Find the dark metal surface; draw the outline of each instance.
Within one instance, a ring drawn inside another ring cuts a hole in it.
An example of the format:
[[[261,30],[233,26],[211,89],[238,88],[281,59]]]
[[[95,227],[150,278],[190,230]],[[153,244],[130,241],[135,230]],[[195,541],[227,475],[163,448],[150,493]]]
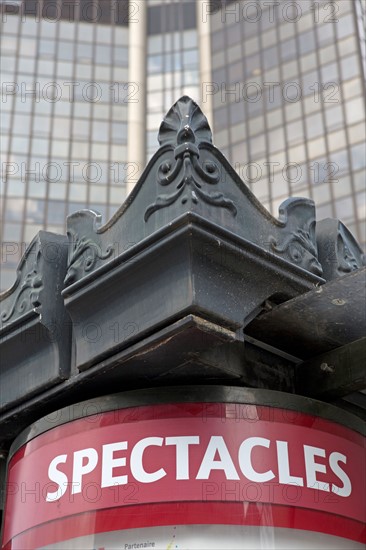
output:
[[[191,214],[180,218],[138,246],[135,255],[132,247],[127,260],[119,258],[69,288],[65,292],[65,305],[73,321],[76,347],[76,366],[81,371],[118,352],[130,344],[189,314],[195,314],[208,321],[237,333],[244,326],[247,318],[254,314],[264,301],[274,294],[289,298],[311,289],[321,280],[312,274],[279,258],[274,258],[262,249],[195,215]],[[130,325],[130,331],[123,330]]]
[[[360,339],[366,334],[366,284],[366,268],[361,268],[327,283],[310,292],[301,295],[282,304],[273,307],[268,311],[261,314],[246,328],[246,332],[267,343],[284,350],[302,359],[308,359]]]
[[[63,236],[41,231],[30,244],[22,259],[17,272],[17,279],[12,288],[0,295],[1,314],[0,319],[0,413],[35,394],[43,391],[67,378],[70,370],[71,328],[70,319],[64,306],[61,294],[67,258],[67,239]]]
[[[296,370],[296,391],[301,394],[326,399],[345,396],[366,387],[366,337],[365,337],[332,350],[326,353],[312,358],[299,364]]]
[[[366,257],[354,237],[343,223],[338,220],[329,218],[317,222],[316,227],[316,231],[318,254],[323,270],[323,277],[327,280],[335,279],[353,271],[366,265]]]
[[[189,400],[191,395],[216,399],[252,398],[270,390],[277,390],[282,402],[289,399],[316,414],[322,406],[311,400],[300,401],[293,393],[314,396],[337,403],[338,409],[331,409],[337,422],[349,418],[346,410],[366,411],[354,391],[364,385],[363,344],[357,341],[365,336],[365,269],[360,269],[365,259],[355,239],[338,219],[315,222],[315,205],[310,199],[291,197],[280,206],[277,220],[259,202],[212,142],[211,130],[200,108],[189,97],[182,97],[169,111],[159,130],[160,147],[147,166],[132,193],[112,219],[102,226],[101,215],[85,209],[68,217],[68,238],[40,231],[21,260],[16,285],[0,296],[1,314],[0,339],[0,446],[6,453],[15,437],[29,424],[58,409],[86,399],[98,400],[108,406],[116,389],[123,391],[151,388],[146,394],[169,400],[171,390],[158,387],[183,385],[175,394]],[[222,383],[236,388],[220,390]],[[197,391],[183,386],[196,383]]]
[[[336,406],[339,407],[351,413],[360,418],[364,421],[366,426],[366,389],[360,391],[352,393],[340,399],[337,399],[331,402]]]
[[[188,386],[150,388],[105,396],[78,403],[55,412],[31,425],[16,438],[9,452],[9,459],[24,444],[43,433],[53,428],[78,419],[112,410],[156,404],[183,403],[237,403],[266,406],[287,409],[323,418],[343,425],[366,436],[365,423],[355,416],[326,403],[312,399],[276,391],[250,388],[223,386]]]
[[[172,222],[188,213],[193,213],[263,249],[270,256],[278,257],[313,274],[316,281],[321,282],[322,268],[317,257],[315,226],[315,204],[308,198],[289,198],[279,208],[279,219],[274,218],[260,203],[221,153],[212,143],[211,131],[206,118],[196,103],[185,95],[170,109],[160,127],[159,136],[160,147],[150,161],[129,197],[109,222],[102,226],[100,216],[91,211],[79,211],[68,218],[69,258],[64,295],[71,296],[79,286],[74,283],[86,284],[96,270],[119,256],[162,228],[167,229]]]

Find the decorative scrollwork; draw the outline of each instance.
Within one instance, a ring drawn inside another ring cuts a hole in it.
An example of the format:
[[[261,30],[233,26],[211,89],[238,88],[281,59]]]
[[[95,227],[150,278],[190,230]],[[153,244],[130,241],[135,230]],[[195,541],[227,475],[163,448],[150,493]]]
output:
[[[317,275],[322,276],[322,267],[317,258],[317,251],[314,245],[309,231],[305,229],[300,228],[287,234],[285,238],[280,245],[273,236],[269,240],[272,251],[279,255],[283,255],[290,261]]]
[[[344,239],[340,234],[338,241],[338,253],[339,263],[337,268],[340,275],[352,272],[360,267],[359,263],[356,258],[354,254],[351,252]]]
[[[91,238],[87,238],[84,236],[79,238],[78,235],[74,235],[72,250],[69,257],[69,261],[68,270],[64,282],[66,286],[67,286],[74,282],[79,272],[86,273],[92,270],[97,260],[104,260],[110,257],[114,250],[113,246],[109,245],[104,254],[100,249],[99,245]]]
[[[328,218],[317,222],[317,241],[319,258],[323,268],[323,273],[326,280],[331,280],[356,270],[366,265],[365,256],[362,250],[352,234],[344,224],[336,219]]]
[[[1,316],[1,321],[5,322],[9,321],[16,311],[19,315],[27,311],[27,309],[40,306],[40,302],[39,300],[40,294],[43,288],[43,283],[42,276],[38,273],[37,260],[33,269],[25,277],[23,281],[12,305],[8,311],[4,311]],[[38,260],[39,255],[37,255]]]
[[[199,146],[202,142],[211,143],[212,139],[211,131],[206,118],[196,103],[191,99],[185,96],[178,101],[168,113],[160,128],[159,141],[162,145],[170,144],[174,152],[174,162],[166,159],[161,163],[157,171],[157,181],[162,186],[167,186],[176,181],[176,190],[170,194],[162,194],[158,196],[155,202],[146,209],[144,217],[145,221],[157,210],[171,205],[181,197],[181,203],[185,204],[190,200],[196,205],[200,200],[213,206],[227,208],[234,216],[238,213],[236,207],[232,200],[226,198],[222,192],[208,193],[202,189],[205,184],[218,184],[220,180],[220,170],[215,162],[209,161],[202,165],[199,160],[200,155]]]

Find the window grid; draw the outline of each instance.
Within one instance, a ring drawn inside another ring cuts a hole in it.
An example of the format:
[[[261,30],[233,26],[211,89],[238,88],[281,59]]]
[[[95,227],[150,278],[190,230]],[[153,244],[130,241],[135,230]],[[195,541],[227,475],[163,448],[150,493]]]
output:
[[[294,25],[278,19],[281,5],[274,8],[277,12],[277,23],[270,25],[263,15],[257,23],[249,23],[244,20],[229,24],[224,22],[222,12],[211,15],[213,82],[239,83],[242,88],[250,81],[262,84],[262,97],[256,106],[241,99],[244,109],[230,105],[229,97],[223,106],[219,90],[213,98],[214,123],[217,145],[229,154],[229,160],[236,165],[240,151],[247,150],[246,163],[279,160],[282,165],[295,161],[304,169],[304,174],[298,182],[289,182],[287,191],[281,180],[281,167],[274,168],[274,183],[269,185],[264,176],[258,181],[245,181],[261,201],[267,201],[271,212],[276,216],[278,203],[290,194],[310,196],[315,199],[327,197],[327,216],[338,216],[341,205],[345,208],[342,219],[354,219],[359,230],[356,236],[361,242],[365,237],[362,231],[362,221],[358,213],[364,210],[359,204],[361,194],[357,195],[356,181],[360,181],[360,169],[364,169],[365,161],[361,153],[363,140],[365,90],[357,30],[354,18],[359,17],[359,5],[343,2],[339,6],[338,22],[314,22],[316,4],[319,4],[319,16],[330,15],[323,5],[310,1],[301,3],[302,16]],[[290,82],[298,82],[304,95],[294,104],[284,100],[268,104],[268,91],[262,83],[272,80],[279,81],[280,87]],[[234,37],[238,35],[235,25],[241,28],[242,60],[227,55],[228,47],[236,53]],[[238,119],[234,129],[227,124],[229,132],[225,129],[225,122],[234,110],[242,117],[243,130],[240,134]],[[339,166],[338,183],[329,179],[330,162],[337,160]],[[283,147],[272,145],[272,135],[282,139],[282,127],[285,133]],[[336,104],[325,103],[325,99],[336,96]],[[339,197],[345,197],[350,197],[347,203]],[[252,72],[257,65],[257,76]],[[240,165],[238,172],[244,177]],[[317,212],[324,214],[324,207]],[[351,202],[353,213],[348,207]],[[319,98],[314,101],[315,93]]]
[[[19,243],[18,251],[1,266],[1,288],[9,287],[15,278],[16,267],[26,246],[40,228],[65,234],[66,214],[88,207],[101,212],[104,223],[123,201],[126,193],[127,137],[127,108],[125,84],[128,80],[128,29],[118,25],[90,24],[77,20],[35,21],[33,15],[27,15],[24,22],[18,15],[8,15],[2,19],[1,40],[5,46],[4,55],[12,72],[3,72],[7,65],[2,64],[3,81],[16,84],[20,87],[17,94],[7,96],[2,121],[2,148],[4,161],[15,162],[18,167],[24,166],[24,172],[8,176],[1,186],[1,193],[4,198],[0,230],[3,239]],[[88,102],[78,90],[94,81],[103,92],[100,101]],[[82,168],[93,162],[100,164],[102,175],[100,181],[89,181],[83,174]],[[53,102],[45,100],[42,95],[50,83],[56,83],[61,91],[61,100]],[[40,99],[37,103],[28,95],[24,101],[22,84],[30,89],[39,81]],[[77,82],[75,101],[71,101],[69,95],[70,90],[63,82]],[[116,179],[110,165],[118,162],[121,167]],[[39,167],[36,182],[34,175],[24,173],[35,168],[37,162]],[[88,57],[80,58],[83,51],[80,47],[87,47]],[[116,82],[118,86],[119,99],[114,102],[113,91],[117,94]],[[61,176],[55,180],[58,171],[51,164],[58,164]],[[80,126],[80,132],[74,132],[74,125]],[[71,162],[80,163],[77,167],[69,166]],[[80,74],[79,68],[89,68]],[[113,54],[119,62],[114,65]],[[92,135],[94,123],[97,128]]]

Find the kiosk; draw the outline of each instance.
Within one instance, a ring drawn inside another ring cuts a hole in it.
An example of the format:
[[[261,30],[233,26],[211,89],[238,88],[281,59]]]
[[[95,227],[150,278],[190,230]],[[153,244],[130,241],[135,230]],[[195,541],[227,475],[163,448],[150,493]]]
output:
[[[160,145],[131,194],[112,219],[103,226],[99,215],[87,209],[69,216],[67,237],[40,231],[20,262],[16,284],[1,296],[0,350],[2,355],[0,424],[3,465],[4,507],[1,550],[58,550],[212,549],[297,548],[362,549],[366,541],[365,370],[365,281],[364,254],[345,226],[337,220],[315,221],[315,205],[310,199],[290,198],[281,205],[278,219],[268,214],[213,143],[209,124],[197,104],[184,95],[169,111],[159,130]]]

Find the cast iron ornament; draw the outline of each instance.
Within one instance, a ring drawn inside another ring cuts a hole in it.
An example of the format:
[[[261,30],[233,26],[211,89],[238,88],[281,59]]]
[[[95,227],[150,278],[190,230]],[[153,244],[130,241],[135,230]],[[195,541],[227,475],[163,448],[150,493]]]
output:
[[[305,198],[290,198],[283,202],[279,209],[279,220],[283,221],[286,230],[278,233],[277,237],[271,236],[269,240],[270,248],[276,255],[281,256],[285,258],[292,263],[296,264],[319,276],[322,276],[322,266],[318,260],[317,247],[315,237],[315,209],[313,201]],[[300,226],[300,219],[302,222]]]
[[[315,276],[317,284],[322,284],[325,280],[356,269],[362,265],[362,252],[347,231],[334,226],[323,236],[322,222],[316,222],[315,203],[307,198],[291,197],[280,205],[278,218],[271,215],[258,200],[220,151],[212,142],[212,134],[207,120],[200,108],[190,97],[183,96],[171,108],[161,124],[158,136],[160,147],[153,156],[130,194],[115,214],[105,225],[101,225],[101,215],[86,209],[68,217],[69,255],[68,272],[65,279],[66,287],[82,280],[107,264],[114,265],[132,256],[145,246],[147,239],[156,240],[159,235],[171,231],[174,224],[195,222],[211,224],[213,230],[227,231],[237,239],[241,239],[244,247],[258,247],[270,263],[282,261],[302,270],[301,276]],[[331,255],[339,260],[336,271],[334,261],[330,257],[331,241],[338,242],[338,252],[333,251]],[[324,274],[324,261],[327,266],[328,274]]]
[[[109,245],[104,253],[101,251],[99,246],[94,242],[92,238],[87,238],[84,236],[80,237],[71,230],[68,233],[73,244],[69,259],[68,271],[64,281],[66,286],[71,284],[75,281],[79,271],[81,271],[85,274],[91,271],[95,265],[98,259],[103,260],[108,259],[112,254],[114,250],[113,246]]]
[[[16,280],[10,289],[0,294],[0,302],[2,311],[0,318],[0,326],[6,323],[11,322],[33,309],[41,305],[40,299],[44,286],[44,252],[47,256],[47,249],[43,240],[42,232],[36,235],[23,255],[17,268],[17,275]]]
[[[43,281],[42,276],[38,273],[38,269],[37,265],[40,254],[40,252],[38,252],[36,261],[33,270],[27,273],[22,283],[20,284],[21,276],[20,272],[13,288],[19,286],[19,290],[15,297],[13,304],[9,309],[1,313],[1,321],[4,323],[10,321],[16,310],[19,315],[30,309],[40,305],[39,297],[43,287]]]
[[[366,264],[366,257],[356,240],[344,224],[336,219],[328,218],[317,222],[316,230],[318,253],[323,269],[324,278],[327,280],[332,280],[345,275],[360,268]]]
[[[214,185],[220,181],[220,172],[216,162],[210,161],[203,164],[199,161],[200,156],[199,145],[203,143],[212,143],[212,134],[206,118],[196,103],[189,96],[184,96],[171,108],[161,125],[158,138],[161,146],[169,144],[174,151],[175,164],[165,160],[160,164],[157,173],[157,179],[159,184],[164,187],[174,183],[176,190],[170,194],[160,194],[154,203],[146,209],[144,217],[145,223],[156,210],[170,206],[181,197],[182,204],[186,204],[190,199],[194,205],[201,200],[209,205],[228,209],[236,217],[237,209],[233,201],[225,197],[221,192],[211,193],[204,190],[205,184]]]

